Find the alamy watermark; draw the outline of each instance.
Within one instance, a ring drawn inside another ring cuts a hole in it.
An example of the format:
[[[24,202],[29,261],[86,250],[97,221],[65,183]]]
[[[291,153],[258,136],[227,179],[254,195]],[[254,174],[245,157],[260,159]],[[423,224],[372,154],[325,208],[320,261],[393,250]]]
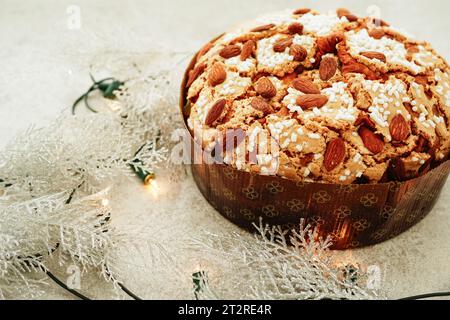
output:
[[[66,280],[66,284],[69,289],[78,290],[82,289],[81,288],[81,272],[78,266],[71,264],[73,265],[69,265],[66,271],[67,272],[68,276]]]
[[[68,29],[71,30],[77,30],[81,29],[82,26],[81,9],[79,6],[75,5],[71,5],[66,8],[67,19],[66,24]]]

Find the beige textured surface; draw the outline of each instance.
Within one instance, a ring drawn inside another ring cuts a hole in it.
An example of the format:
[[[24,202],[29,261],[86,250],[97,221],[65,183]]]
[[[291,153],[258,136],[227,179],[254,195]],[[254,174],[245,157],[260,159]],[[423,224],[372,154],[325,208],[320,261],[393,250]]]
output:
[[[308,5],[324,11],[340,6],[350,7],[356,14],[364,14],[369,5],[376,4],[381,9],[382,17],[422,39],[429,40],[444,57],[450,59],[450,46],[447,33],[450,23],[445,14],[450,10],[450,2],[437,0],[417,1],[286,1],[266,2],[254,0],[248,1],[235,0],[223,2],[202,0],[180,1],[94,1],[77,1],[81,14],[81,28],[72,30],[67,27],[68,9],[75,1],[2,1],[0,14],[0,37],[2,44],[0,55],[0,148],[19,131],[33,124],[42,125],[49,122],[68,106],[89,83],[89,64],[105,54],[121,57],[142,57],[144,53],[159,47],[184,52],[193,52],[205,42],[238,22],[250,19],[262,13]],[[391,241],[374,247],[338,254],[368,264],[378,264],[386,275],[382,284],[391,297],[450,289],[450,248],[449,185],[448,183],[439,202],[429,217],[410,231]],[[173,199],[156,201],[137,183],[127,181],[120,190],[115,190],[116,223],[127,228],[140,227],[142,234],[157,235],[188,276],[197,264],[191,251],[186,249],[187,240],[202,229],[226,233],[237,229],[214,212],[200,196],[191,179],[179,187]],[[147,298],[169,298],[177,292],[177,287],[169,288],[161,296],[147,288],[136,286],[132,288]],[[82,286],[88,291],[102,295],[94,280]],[[71,298],[58,290],[48,292],[48,298]],[[130,270],[130,279],[139,276]]]

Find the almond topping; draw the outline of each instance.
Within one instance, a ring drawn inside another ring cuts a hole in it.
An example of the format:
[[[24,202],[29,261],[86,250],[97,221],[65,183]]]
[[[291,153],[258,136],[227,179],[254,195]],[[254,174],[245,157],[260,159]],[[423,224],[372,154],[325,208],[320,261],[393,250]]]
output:
[[[302,77],[294,80],[291,84],[293,88],[306,94],[320,94],[320,87],[306,77]]]
[[[368,128],[366,127],[361,127],[358,132],[363,142],[365,147],[371,152],[375,154],[377,154],[383,151],[384,147],[384,142],[381,138]]]
[[[270,79],[266,77],[261,77],[255,84],[255,89],[258,94],[265,98],[270,99],[276,96],[277,92],[276,88],[273,84]]]
[[[219,54],[222,58],[227,59],[237,56],[241,54],[241,49],[239,46],[235,45],[229,45],[225,47],[219,52]]]
[[[369,51],[365,52],[361,52],[360,54],[365,57],[369,59],[376,59],[381,61],[385,63],[387,62],[386,57],[383,53],[372,51]]]
[[[346,15],[351,13],[348,9],[344,8],[338,8],[336,12],[337,12],[338,17],[340,18]]]
[[[428,77],[426,76],[415,76],[414,79],[415,77],[415,82],[424,86],[427,86],[429,81]]]
[[[296,101],[297,105],[301,107],[303,109],[311,109],[315,107],[319,108],[325,105],[328,101],[328,97],[324,95],[318,94],[308,94],[297,97]]]
[[[254,97],[251,102],[251,106],[255,109],[264,113],[264,115],[270,114],[274,112],[273,109],[269,103],[262,98],[260,97]]]
[[[409,48],[408,46],[407,52],[410,54],[415,54],[420,52],[419,48],[416,46],[410,46]]]
[[[358,17],[350,12],[350,11],[344,8],[341,8],[337,10],[337,14],[339,18],[345,17],[350,22],[354,22],[358,20]]]
[[[327,81],[331,79],[335,74],[337,70],[337,64],[336,60],[332,57],[324,57],[321,62],[319,71],[320,77],[323,81]]]
[[[289,33],[294,34],[302,34],[303,32],[304,27],[303,24],[296,22],[294,22],[288,26],[288,29]]]
[[[376,39],[380,39],[385,35],[385,31],[383,29],[379,28],[373,28],[375,29],[371,29],[368,34],[372,37]]]
[[[360,73],[366,75],[369,80],[375,80],[380,78],[371,70],[366,66],[363,64],[355,62],[353,62],[349,64],[342,67],[342,72],[343,74],[354,73]]]
[[[274,51],[279,53],[280,52],[284,52],[286,49],[287,48],[291,46],[293,41],[292,37],[289,37],[287,38],[280,39],[274,44],[273,49]]]
[[[256,43],[252,40],[248,40],[243,46],[240,57],[242,62],[248,59],[253,53],[256,47]]]
[[[334,53],[336,49],[336,45],[341,41],[341,35],[336,33],[325,37],[321,37],[317,39],[317,43],[318,49],[320,55],[323,55],[327,53]]]
[[[205,121],[206,126],[210,126],[218,119],[219,119],[223,112],[227,103],[227,99],[221,99],[216,102],[210,109],[207,114]]]
[[[410,127],[405,119],[401,114],[397,114],[392,120],[392,121],[389,128],[392,138],[395,141],[402,142],[409,137],[410,133],[411,133],[410,128]]]
[[[307,57],[308,54],[306,49],[300,45],[293,44],[290,49],[290,56],[291,54],[294,58],[294,61],[300,62],[304,61]]]
[[[227,74],[224,68],[221,63],[215,63],[212,67],[209,73],[208,79],[211,86],[213,86],[213,87],[222,83],[226,80]]]
[[[282,106],[280,110],[275,114],[282,117],[288,116],[290,113],[289,109],[287,107],[283,106]]]
[[[312,10],[308,8],[300,8],[296,10],[292,13],[295,15],[302,15],[310,12]]]
[[[198,65],[195,68],[189,72],[189,75],[188,80],[186,84],[186,87],[189,88],[196,79],[204,72],[206,68],[206,64],[202,63]]]
[[[324,166],[327,171],[331,171],[335,169],[338,165],[342,163],[345,158],[346,152],[345,142],[341,139],[340,138],[336,138],[328,143],[326,151],[324,157]]]
[[[263,25],[255,28],[249,31],[252,32],[260,32],[272,29],[274,26],[275,28],[275,24],[265,24],[267,25]]]

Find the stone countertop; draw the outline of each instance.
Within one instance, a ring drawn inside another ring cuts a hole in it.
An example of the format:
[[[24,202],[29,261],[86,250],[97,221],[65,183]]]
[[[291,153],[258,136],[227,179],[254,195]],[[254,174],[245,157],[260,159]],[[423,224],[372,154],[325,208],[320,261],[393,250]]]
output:
[[[289,8],[310,7],[323,11],[333,10],[336,6],[348,8],[360,15],[379,11],[384,19],[416,36],[432,43],[436,50],[448,59],[450,55],[450,44],[447,40],[450,21],[446,16],[450,9],[450,2],[438,0],[421,0],[333,1],[329,0],[296,2],[291,0],[265,1],[249,0],[209,1],[205,0],[175,1],[141,0],[119,1],[103,0],[93,1],[29,0],[23,1],[3,0],[0,12],[0,36],[2,49],[0,53],[0,148],[17,134],[32,124],[45,125],[67,110],[76,97],[91,83],[88,74],[92,61],[105,54],[137,56],[156,49],[189,54],[196,51],[202,44],[239,22],[253,18],[260,14]],[[450,184],[448,183],[432,213],[416,227],[395,239],[373,247],[338,254],[364,260],[381,266],[383,273],[383,284],[391,298],[450,289],[450,218],[448,206],[450,199]],[[183,185],[184,192],[171,205],[171,215],[163,215],[162,211],[136,183],[128,181],[116,193],[115,206],[120,215],[116,220],[128,225],[144,225],[146,230],[158,230],[157,235],[172,255],[189,267],[193,260],[184,243],[203,228],[217,233],[236,232],[237,228],[214,212],[200,195],[192,180],[188,179]],[[136,288],[145,298],[170,298],[177,288],[169,288],[159,295],[148,289]],[[58,289],[51,289],[45,298],[72,298]],[[87,285],[96,289],[95,279]],[[169,208],[161,201],[161,207]]]

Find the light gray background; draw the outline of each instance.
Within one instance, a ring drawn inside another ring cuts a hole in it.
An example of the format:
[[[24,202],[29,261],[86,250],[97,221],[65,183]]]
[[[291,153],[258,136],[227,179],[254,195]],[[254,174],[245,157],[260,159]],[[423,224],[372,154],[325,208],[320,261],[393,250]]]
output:
[[[450,44],[448,40],[450,1],[443,0],[351,1],[293,1],[229,0],[225,1],[197,0],[136,0],[122,1],[102,0],[92,1],[30,0],[26,1],[0,0],[0,148],[17,133],[32,124],[44,125],[68,108],[74,100],[90,83],[88,75],[89,65],[102,54],[142,54],[156,48],[182,52],[194,52],[205,42],[237,23],[255,17],[260,14],[289,8],[312,7],[325,12],[342,6],[349,8],[358,15],[365,15],[370,4],[378,6],[384,19],[424,40],[428,40],[446,58],[450,58]],[[342,254],[389,266],[385,268],[385,286],[391,297],[431,291],[450,289],[450,220],[448,206],[450,202],[450,187],[447,183],[444,193],[432,214],[416,228],[396,239],[375,247]],[[201,198],[191,180],[185,185],[189,191],[176,200],[180,203],[176,227],[167,218],[162,218],[157,227],[162,240],[171,251],[188,265],[193,260],[183,248],[183,242],[203,227],[218,232],[229,232],[237,229],[214,213],[205,202],[201,202],[208,214],[202,215],[198,209],[182,210],[182,204]],[[133,181],[124,184],[122,191],[117,193],[117,206],[127,224],[142,223],[150,230],[155,227],[156,220],[150,214],[159,210]],[[68,9],[73,4],[81,9],[81,28],[73,30],[68,29]],[[59,290],[49,294],[50,298],[70,298]],[[179,241],[172,240],[180,235]]]

